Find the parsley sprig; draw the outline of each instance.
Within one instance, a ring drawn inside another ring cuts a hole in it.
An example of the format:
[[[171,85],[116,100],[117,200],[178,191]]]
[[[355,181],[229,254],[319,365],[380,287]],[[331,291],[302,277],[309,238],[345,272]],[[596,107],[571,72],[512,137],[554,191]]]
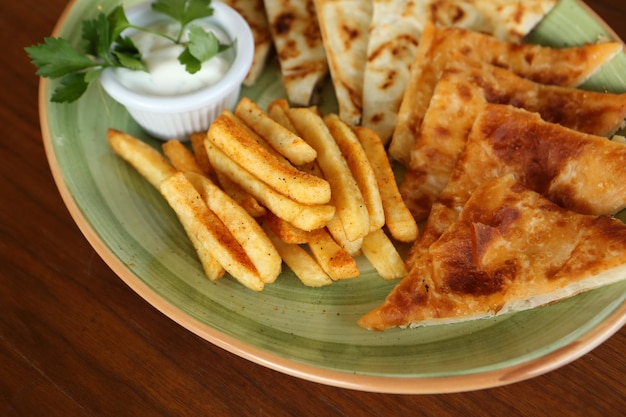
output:
[[[77,100],[84,93],[91,82],[97,79],[103,70],[110,67],[121,67],[139,71],[147,71],[139,50],[128,36],[123,36],[122,32],[127,29],[133,29],[161,36],[185,47],[178,59],[188,72],[192,74],[200,70],[203,63],[231,46],[220,43],[213,33],[207,32],[198,26],[189,25],[195,20],[212,16],[214,10],[210,6],[211,0],[158,0],[151,5],[152,10],[170,17],[180,24],[180,30],[175,38],[151,29],[134,25],[129,22],[122,6],[118,6],[108,15],[100,11],[95,18],[82,22],[82,44],[80,48],[74,47],[68,40],[58,37],[46,37],[42,43],[24,48],[37,70],[37,76],[53,79],[60,79],[59,85],[52,94],[51,102],[71,102]],[[187,28],[189,28],[189,42],[182,42],[181,39]]]

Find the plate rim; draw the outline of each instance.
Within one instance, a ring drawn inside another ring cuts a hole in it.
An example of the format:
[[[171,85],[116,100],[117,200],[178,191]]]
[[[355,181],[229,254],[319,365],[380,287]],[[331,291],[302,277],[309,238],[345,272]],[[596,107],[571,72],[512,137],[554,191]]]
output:
[[[40,125],[45,153],[55,184],[70,215],[91,246],[112,271],[131,289],[159,312],[179,325],[210,343],[242,358],[278,372],[302,379],[331,386],[368,392],[395,394],[439,394],[471,391],[497,387],[519,382],[539,376],[573,362],[606,341],[626,324],[626,300],[603,320],[576,339],[549,353],[495,370],[451,376],[433,377],[396,377],[380,375],[369,375],[324,368],[296,361],[256,347],[222,332],[192,317],[169,302],[145,283],[120,259],[111,251],[92,227],[75,200],[65,180],[53,145],[47,111],[48,101],[48,79],[41,78],[39,83],[38,98]],[[622,40],[606,22],[582,0],[573,0],[579,5],[615,39],[623,44]],[[56,36],[63,27],[71,10],[80,0],[71,0],[65,7],[54,28],[51,36]]]

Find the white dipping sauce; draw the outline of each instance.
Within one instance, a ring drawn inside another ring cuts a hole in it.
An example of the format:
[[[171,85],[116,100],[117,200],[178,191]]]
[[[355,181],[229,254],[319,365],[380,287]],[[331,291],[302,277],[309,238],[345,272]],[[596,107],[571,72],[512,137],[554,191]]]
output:
[[[216,83],[225,75],[232,63],[234,56],[232,48],[216,55],[203,63],[201,69],[193,74],[187,72],[184,66],[178,60],[178,56],[184,51],[184,46],[176,44],[169,40],[157,35],[145,32],[138,32],[130,36],[140,53],[148,71],[135,71],[125,68],[115,68],[117,77],[122,84],[128,88],[140,93],[162,96],[174,96],[193,92]],[[232,42],[226,33],[217,26],[205,21],[197,21],[190,25],[202,27],[207,32],[213,32],[221,44],[228,44]],[[164,33],[175,38],[178,33],[180,27],[177,22],[164,21],[150,26],[150,28],[160,33]],[[180,41],[188,41],[188,26]]]

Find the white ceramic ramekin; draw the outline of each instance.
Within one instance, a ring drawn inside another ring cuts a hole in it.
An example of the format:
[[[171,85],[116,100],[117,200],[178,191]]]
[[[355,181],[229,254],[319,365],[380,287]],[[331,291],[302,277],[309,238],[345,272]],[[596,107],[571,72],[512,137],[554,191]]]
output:
[[[115,100],[126,107],[133,119],[148,133],[157,138],[165,140],[172,139],[187,140],[191,133],[205,131],[216,117],[220,115],[224,109],[232,109],[237,103],[241,85],[251,66],[254,52],[254,42],[250,27],[238,13],[225,4],[215,1],[210,4],[215,13],[207,19],[222,28],[234,43],[235,57],[226,75],[216,83],[198,91],[172,97],[150,95],[130,90],[118,80],[113,69],[107,69],[100,75],[100,82],[104,90]],[[151,10],[151,1],[127,9],[126,14],[130,23],[145,26],[164,18]]]

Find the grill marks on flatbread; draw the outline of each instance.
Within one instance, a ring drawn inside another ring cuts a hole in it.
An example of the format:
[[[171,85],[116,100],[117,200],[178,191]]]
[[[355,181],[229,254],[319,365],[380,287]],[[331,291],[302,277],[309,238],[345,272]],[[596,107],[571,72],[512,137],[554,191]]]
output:
[[[580,132],[543,120],[540,115],[506,105],[487,104],[476,120],[463,150],[456,163],[449,182],[433,205],[422,234],[414,244],[407,259],[407,265],[412,265],[448,228],[456,219],[473,192],[483,183],[495,178],[510,174],[527,187],[544,195],[552,201],[570,210],[591,215],[614,214],[626,208],[626,145],[603,137]]]
[[[373,9],[368,44],[366,65],[364,69],[363,110],[362,124],[375,130],[386,144],[391,137],[396,123],[396,118],[409,77],[411,66],[423,31],[428,23],[440,27],[457,27],[490,34],[503,41],[518,42],[556,5],[557,0],[533,0],[524,2],[508,0],[434,0],[411,1],[401,0],[373,0]]]
[[[332,80],[337,98],[340,118],[350,125],[357,125],[361,123],[362,103],[362,95],[365,63],[367,58],[368,32],[371,19],[372,7],[372,1],[352,0],[314,0],[315,6],[329,65]]]
[[[544,120],[587,133],[603,136],[612,135],[623,123],[626,116],[626,94],[612,94],[586,91],[578,89],[536,83],[520,77],[509,71],[483,62],[475,61],[457,53],[451,56],[437,84],[412,148],[409,168],[402,182],[400,189],[405,202],[417,220],[422,220],[428,216],[431,206],[448,182],[457,159],[463,148],[475,119],[486,103],[510,104],[534,112],[538,112]]]
[[[551,303],[585,291],[622,280],[626,269],[626,225],[611,217],[580,214],[560,207],[516,181],[511,174],[485,183],[475,190],[457,219],[415,264],[408,275],[391,292],[381,306],[362,317],[358,323],[367,329],[382,330],[393,327],[459,322],[529,309]]]
[[[297,106],[309,106],[314,100],[314,95],[318,86],[328,73],[328,64],[320,30],[317,19],[311,17],[316,15],[313,0],[264,0],[265,7],[270,25],[270,29],[280,66],[283,84],[290,102]]]
[[[405,165],[409,164],[410,152],[419,130],[437,83],[451,54],[456,52],[478,61],[482,61],[508,70],[538,83],[573,87],[581,84],[622,50],[622,45],[617,42],[610,42],[565,48],[552,48],[529,44],[516,44],[501,41],[492,36],[457,28],[436,28],[432,25],[427,25],[422,35],[411,70],[410,78],[398,113],[397,122],[389,150],[391,156]]]
[[[229,5],[239,13],[246,21],[249,25],[252,31],[255,45],[255,49],[251,68],[243,82],[244,85],[249,86],[254,84],[262,72],[267,60],[272,44],[272,40],[263,0],[223,0],[225,4]]]

